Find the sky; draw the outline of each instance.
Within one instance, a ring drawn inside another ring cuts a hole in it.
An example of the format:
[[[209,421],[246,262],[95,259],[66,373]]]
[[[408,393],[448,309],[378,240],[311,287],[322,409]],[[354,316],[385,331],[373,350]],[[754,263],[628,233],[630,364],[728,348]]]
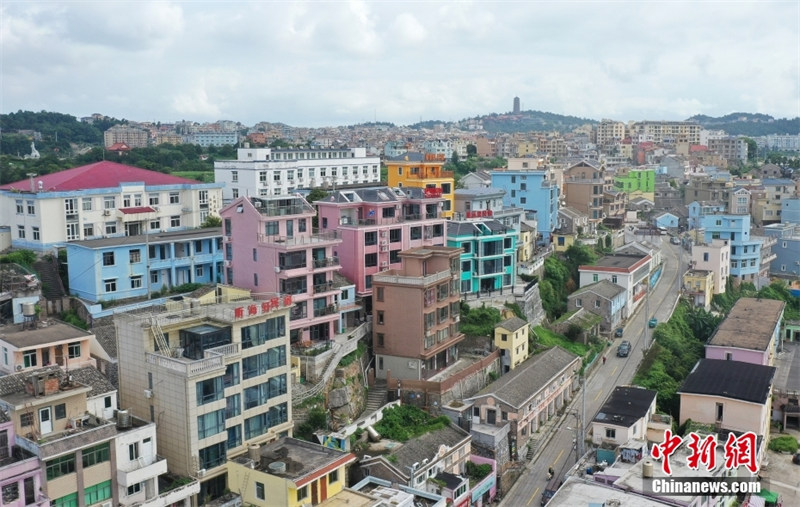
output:
[[[733,112],[767,113],[778,118],[800,116],[800,1],[494,1],[330,1],[242,2],[180,1],[0,1],[0,112],[47,110],[81,117],[98,113],[122,119],[160,122],[234,120],[250,126],[260,121],[280,122],[299,127],[326,127],[377,121],[406,125],[422,120],[454,121],[487,114],[510,112],[516,95],[523,108],[596,119],[635,120],[683,120],[695,114],[719,116]]]

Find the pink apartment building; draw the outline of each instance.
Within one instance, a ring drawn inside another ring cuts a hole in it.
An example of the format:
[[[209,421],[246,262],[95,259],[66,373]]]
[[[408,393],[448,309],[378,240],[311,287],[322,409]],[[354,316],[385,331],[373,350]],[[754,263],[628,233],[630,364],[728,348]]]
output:
[[[14,423],[4,411],[0,411],[0,491],[2,491],[2,499],[1,504],[5,507],[13,507],[29,505],[51,505],[48,497],[42,493],[42,473],[44,466],[40,464],[38,457],[17,445]]]
[[[290,343],[307,345],[314,341],[333,340],[339,318],[336,297],[340,292],[332,278],[341,267],[336,252],[342,242],[336,230],[319,232],[312,230],[312,220],[316,214],[314,209],[302,196],[278,196],[238,198],[222,210],[225,265],[225,275],[227,283],[250,290],[254,293],[276,293],[292,295],[293,306],[290,315]]]
[[[752,298],[741,298],[734,305],[728,315],[714,332],[705,347],[705,358],[710,359],[717,359],[737,361],[759,365],[772,366],[780,340],[781,330],[785,305],[784,301]]]
[[[341,262],[341,273],[356,285],[356,295],[362,297],[372,295],[372,278],[376,273],[401,267],[400,252],[407,249],[428,246],[443,246],[445,242],[445,220],[441,215],[444,200],[439,189],[373,187],[371,188],[340,190],[325,199],[314,203],[319,211],[319,224],[322,231],[338,231],[342,241],[338,248],[338,256]]]

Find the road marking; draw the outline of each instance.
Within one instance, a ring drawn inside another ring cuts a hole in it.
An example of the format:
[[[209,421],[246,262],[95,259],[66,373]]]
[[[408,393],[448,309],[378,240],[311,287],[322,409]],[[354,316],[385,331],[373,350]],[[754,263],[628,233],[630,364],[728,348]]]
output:
[[[611,375],[612,377],[615,374],[618,368],[618,366],[616,366],[612,372]]]
[[[530,505],[533,500],[536,496],[539,491],[540,488],[538,486],[531,496],[526,505]]]
[[[600,390],[595,397],[594,400],[595,401],[599,398],[603,391],[601,390]]]
[[[564,451],[564,449],[562,449],[553,463],[553,466],[555,466],[558,462],[562,455]]]

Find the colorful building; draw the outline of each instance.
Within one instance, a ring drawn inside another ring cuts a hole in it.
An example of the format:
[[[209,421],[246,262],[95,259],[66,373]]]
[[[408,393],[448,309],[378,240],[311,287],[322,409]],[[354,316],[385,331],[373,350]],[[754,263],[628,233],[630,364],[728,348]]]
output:
[[[728,240],[730,245],[730,275],[738,281],[754,281],[758,275],[761,267],[761,257],[762,239],[750,239],[750,227],[751,217],[747,215],[713,214],[703,216],[701,220],[701,226],[704,231],[704,242],[708,243],[716,239]]]
[[[10,417],[4,411],[0,411],[0,478],[0,491],[2,491],[2,506],[19,507],[32,505],[45,507],[50,505],[50,500],[40,489],[43,484],[42,469],[38,457],[17,445],[15,426]]]
[[[492,187],[507,190],[502,199],[505,207],[518,208],[528,211],[535,211],[540,238],[537,238],[537,245],[549,244],[551,235],[558,222],[559,196],[559,188],[553,175],[547,170],[524,169],[514,170],[491,170]],[[535,161],[531,160],[531,164],[535,165]]]
[[[214,283],[222,281],[223,268],[222,232],[220,228],[202,228],[190,230],[70,242],[66,246],[69,271],[69,288],[72,295],[91,302],[102,300],[108,301],[152,295],[163,289],[168,289],[190,283]]]
[[[709,359],[719,359],[739,361],[747,363],[770,366],[774,364],[781,338],[781,330],[786,303],[778,300],[747,298],[740,298],[734,305],[726,317],[714,332],[706,344],[705,357]]]
[[[0,337],[0,346],[2,350],[2,357],[0,361],[0,373],[6,374],[36,370],[44,366],[57,365],[69,370],[86,366],[96,367],[96,360],[90,354],[95,337],[92,333],[62,322],[54,322],[45,327],[27,324],[19,324],[5,327]]]
[[[429,246],[443,246],[445,242],[444,230],[446,222],[442,215],[443,199],[438,189],[425,189],[407,186],[400,188],[378,187],[337,191],[324,199],[314,203],[318,210],[320,230],[324,232],[335,232],[343,240],[336,248],[341,267],[341,274],[355,283],[357,296],[364,297],[372,294],[372,276],[382,271],[401,267],[400,252],[408,249]]]
[[[332,275],[340,269],[338,253],[342,240],[337,230],[314,230],[312,221],[316,214],[315,209],[301,196],[273,196],[241,198],[235,200],[220,211],[223,221],[223,240],[225,252],[225,278],[228,284],[249,289],[256,293],[266,292],[290,295],[293,303],[289,328],[292,343],[309,344],[313,341],[332,340],[337,330],[339,314],[335,299],[339,292]]]
[[[714,294],[714,273],[709,270],[690,269],[683,274],[682,281],[682,293],[691,299],[694,306],[698,306],[704,308],[707,312],[710,308],[711,300]]]
[[[497,324],[494,329],[494,346],[501,350],[501,363],[503,368],[502,373],[506,373],[515,368],[528,358],[528,338],[529,324],[523,319],[516,317],[512,317]]]
[[[135,236],[148,232],[161,232],[199,227],[209,216],[217,215],[222,203],[222,183],[205,183],[108,161],[102,161],[0,186],[0,216],[7,217],[12,230],[12,243],[13,247],[45,251],[72,241],[123,236]]]
[[[443,167],[447,160],[442,154],[436,154],[413,152],[408,152],[403,155],[389,159],[385,162],[388,172],[388,186],[393,187],[414,187],[426,189],[435,189],[441,191],[441,195],[445,200],[442,211],[442,216],[449,219],[453,214],[455,181],[453,172],[444,170]]]
[[[614,176],[614,186],[619,190],[627,194],[628,200],[636,198],[644,198],[654,202],[655,182],[655,169],[631,169],[623,174],[618,174]]]

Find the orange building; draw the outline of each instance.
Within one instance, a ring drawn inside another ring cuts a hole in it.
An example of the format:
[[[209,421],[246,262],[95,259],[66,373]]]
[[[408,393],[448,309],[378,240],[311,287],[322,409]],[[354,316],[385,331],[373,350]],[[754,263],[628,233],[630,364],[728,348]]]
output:
[[[445,218],[451,218],[453,213],[455,180],[454,173],[443,169],[446,160],[443,154],[425,154],[417,152],[409,152],[400,156],[388,159],[386,163],[388,170],[388,186],[393,187],[400,187],[404,186],[431,189],[425,192],[445,199],[441,216]]]

